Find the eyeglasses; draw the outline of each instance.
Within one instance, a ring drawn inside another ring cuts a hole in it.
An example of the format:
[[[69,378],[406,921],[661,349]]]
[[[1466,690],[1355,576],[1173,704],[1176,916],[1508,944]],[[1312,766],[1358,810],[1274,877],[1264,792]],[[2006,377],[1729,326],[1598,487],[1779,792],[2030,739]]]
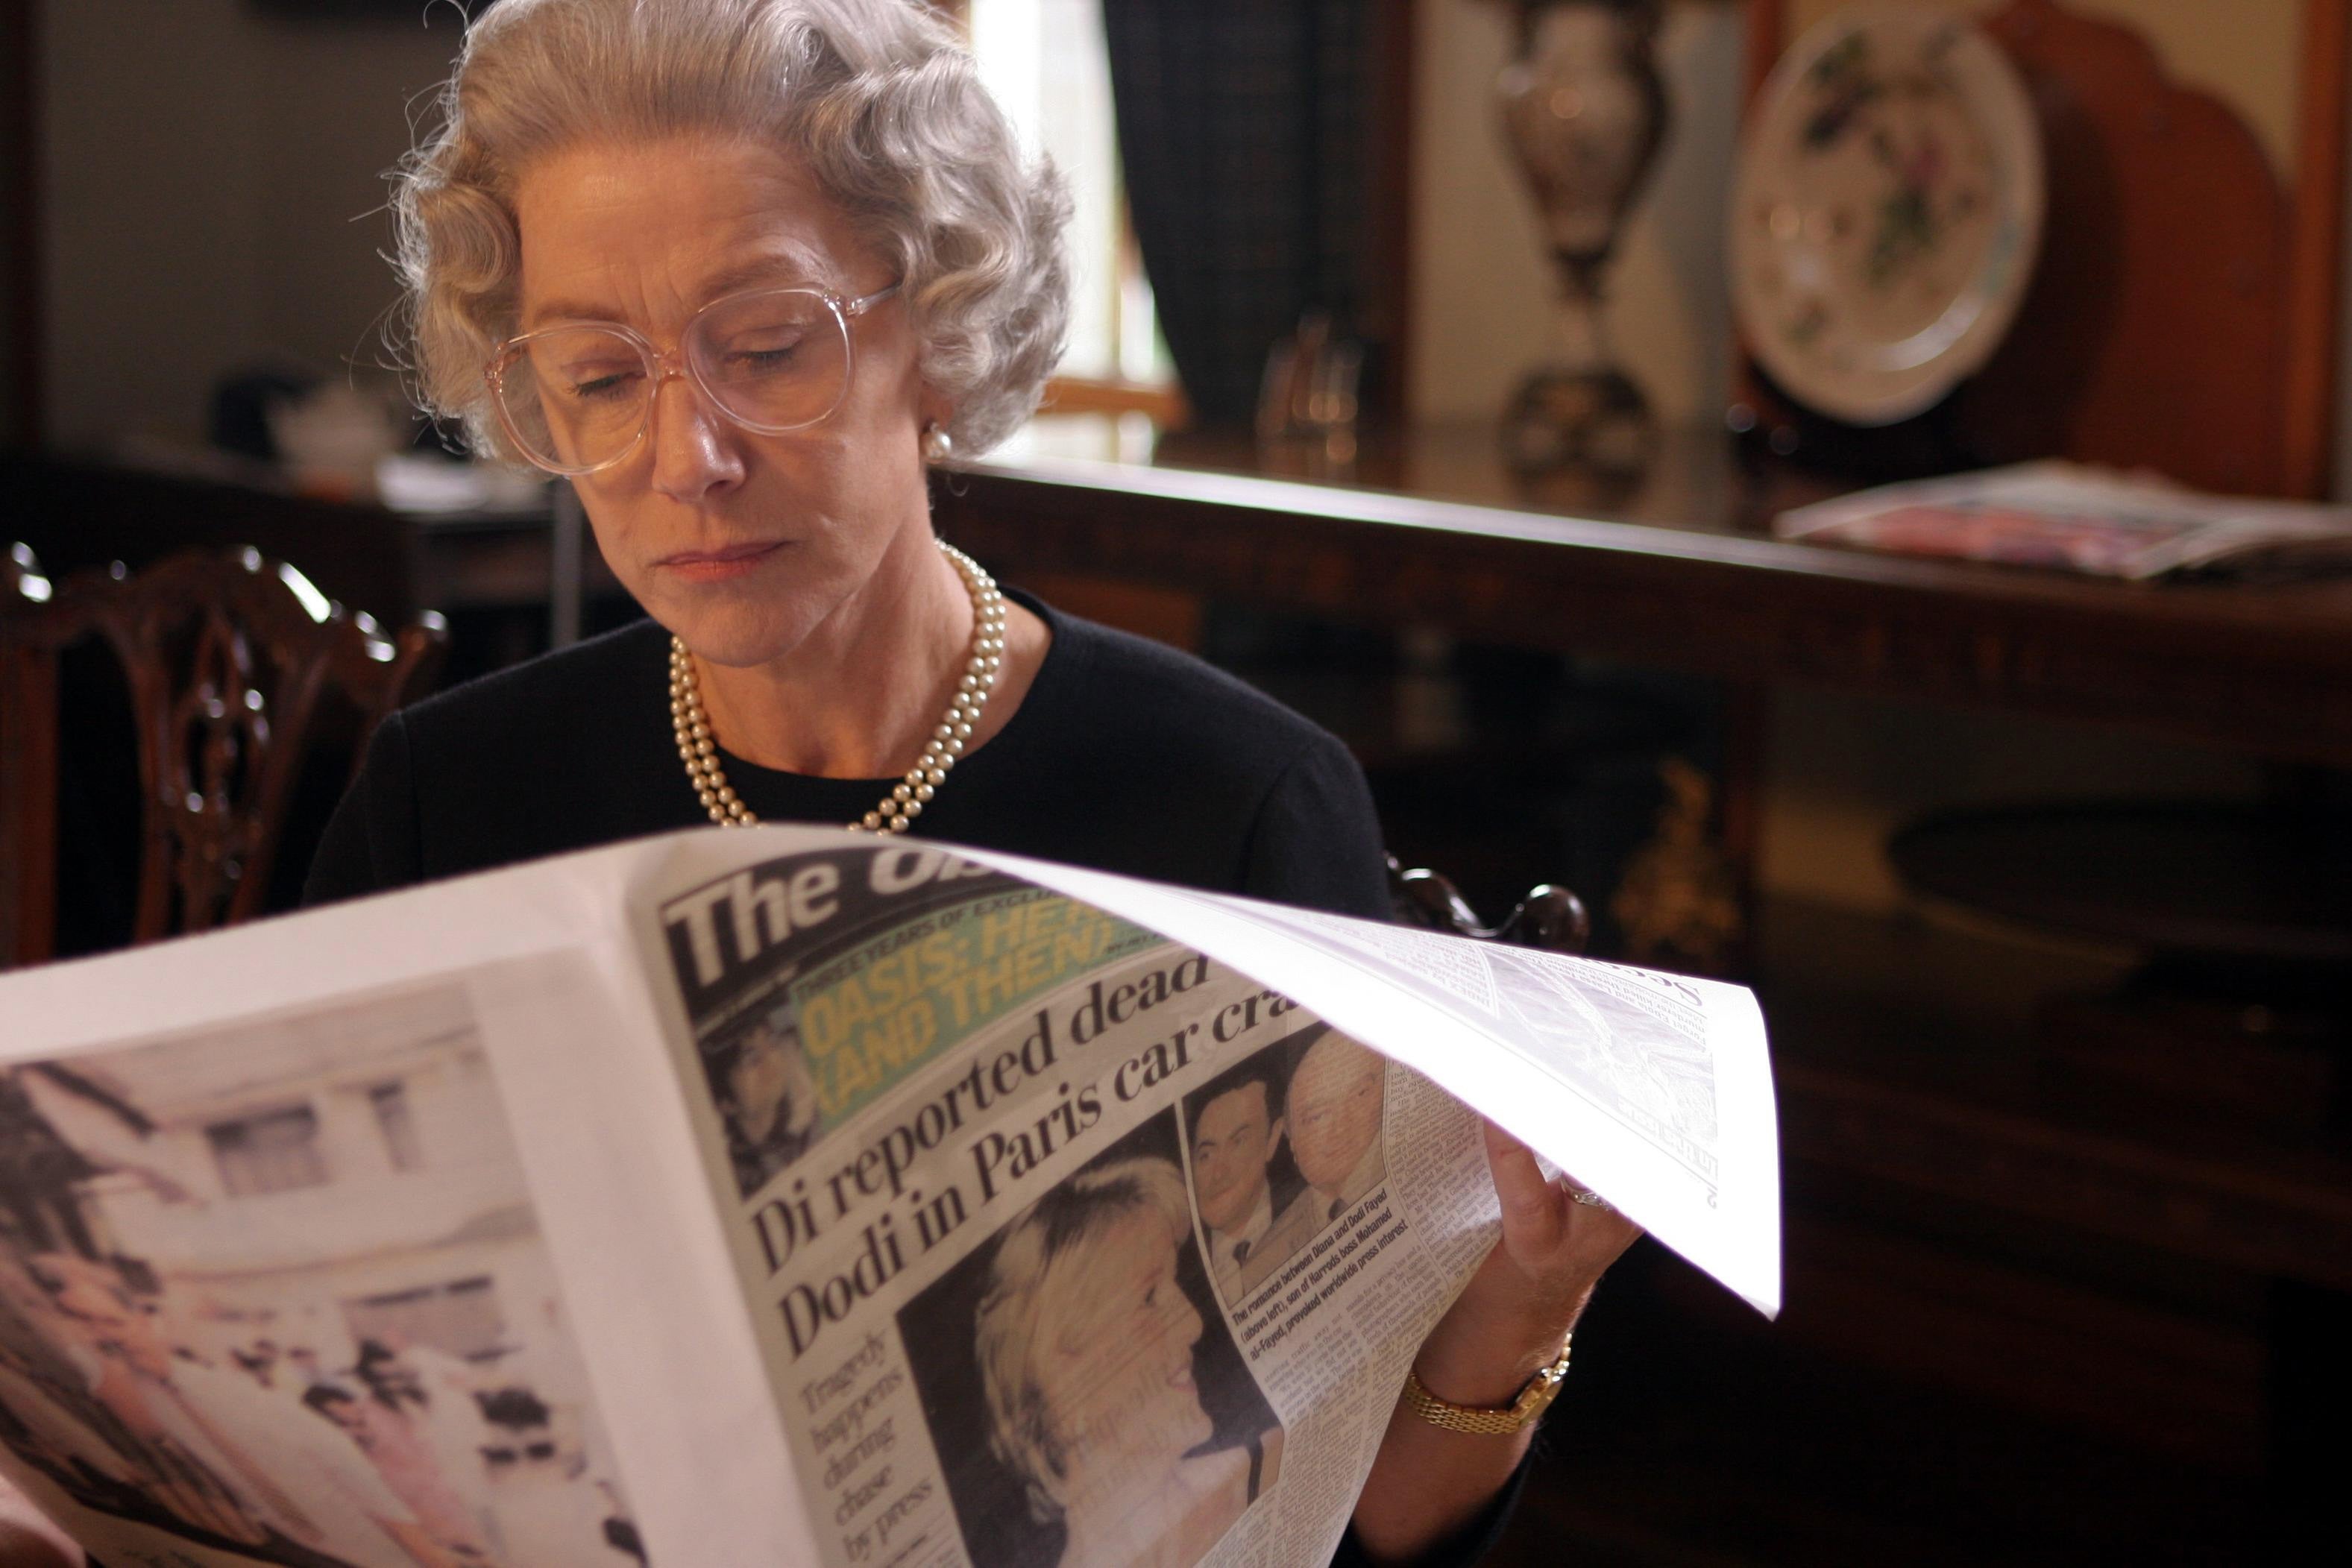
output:
[[[500,426],[523,456],[543,470],[568,476],[593,473],[624,460],[646,436],[658,384],[675,375],[686,378],[711,408],[749,431],[778,434],[815,425],[832,414],[846,396],[852,371],[851,322],[898,291],[896,284],[855,300],[810,287],[752,289],[711,301],[691,318],[675,350],[665,353],[641,334],[619,323],[567,324],[517,336],[501,343],[484,371]]]

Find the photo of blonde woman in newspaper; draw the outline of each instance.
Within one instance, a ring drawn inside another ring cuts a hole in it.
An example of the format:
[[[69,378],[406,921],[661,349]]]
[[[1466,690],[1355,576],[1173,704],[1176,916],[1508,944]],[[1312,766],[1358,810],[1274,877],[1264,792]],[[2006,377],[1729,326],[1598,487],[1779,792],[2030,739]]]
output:
[[[1054,1187],[906,1306],[898,1320],[970,1561],[978,1568],[1112,1568],[1139,1563],[1191,1568],[1277,1482],[1283,1431],[1244,1362],[1207,1286],[1171,1114],[1147,1120]]]

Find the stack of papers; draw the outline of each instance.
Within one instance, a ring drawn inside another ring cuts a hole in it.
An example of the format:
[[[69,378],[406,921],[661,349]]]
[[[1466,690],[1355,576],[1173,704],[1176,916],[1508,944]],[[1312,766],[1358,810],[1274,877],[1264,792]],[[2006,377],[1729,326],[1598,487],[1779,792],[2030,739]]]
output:
[[[2352,507],[2214,496],[2190,491],[2148,473],[2131,474],[2052,461],[1885,486],[1782,513],[1773,523],[1776,537],[1913,554],[2048,568],[2132,580],[2225,565],[2233,571],[2304,573],[2352,569]]]

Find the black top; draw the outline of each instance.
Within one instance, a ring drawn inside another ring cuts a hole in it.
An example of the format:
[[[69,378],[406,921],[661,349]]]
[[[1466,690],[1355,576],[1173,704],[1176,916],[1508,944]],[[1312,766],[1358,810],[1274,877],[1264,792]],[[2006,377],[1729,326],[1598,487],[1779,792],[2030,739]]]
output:
[[[1052,644],[1021,707],[991,742],[961,760],[915,827],[916,835],[1375,919],[1390,916],[1381,834],[1361,768],[1336,738],[1241,682],[1169,648],[1055,612],[1015,591],[1052,629]],[[667,632],[648,620],[440,694],[385,720],[327,831],[304,891],[315,904],[709,822],[678,758],[668,710]],[[789,774],[724,757],[728,781],[763,821],[843,824],[869,811],[897,780],[838,780]],[[1423,1563],[1433,1568],[1474,1563],[1499,1531],[1525,1479],[1525,1465],[1490,1508]],[[1365,1563],[1350,1531],[1334,1562],[1337,1568]]]
[[[915,834],[1112,872],[1374,918],[1388,916],[1381,835],[1361,770],[1337,739],[1244,685],[1186,655],[1016,597],[1047,621],[1053,643],[1022,706],[994,738],[960,761],[916,825]],[[453,689],[388,718],[324,837],[304,894],[314,904],[708,822],[677,755],[668,708],[667,632],[649,620]],[[723,756],[729,783],[763,821],[844,824],[872,810],[897,779],[842,780],[788,774]]]

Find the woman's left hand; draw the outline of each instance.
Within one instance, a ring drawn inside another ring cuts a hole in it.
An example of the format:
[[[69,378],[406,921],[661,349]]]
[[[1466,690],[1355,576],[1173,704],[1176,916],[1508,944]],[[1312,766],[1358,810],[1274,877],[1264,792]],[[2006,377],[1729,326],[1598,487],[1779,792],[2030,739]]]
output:
[[[1501,1208],[1501,1237],[1456,1301],[1423,1345],[1414,1366],[1425,1388],[1441,1399],[1470,1406],[1507,1405],[1536,1371],[1554,1360],[1601,1276],[1643,1231],[1615,1208],[1576,1202],[1571,1195],[1579,1187],[1569,1176],[1547,1181],[1532,1150],[1490,1122],[1485,1124],[1486,1149]]]
[[[1640,1228],[1611,1207],[1575,1202],[1570,1178],[1546,1179],[1531,1150],[1490,1123],[1486,1124],[1486,1149],[1501,1208],[1501,1236],[1464,1291],[1419,1349],[1413,1368],[1429,1394],[1450,1403],[1488,1410],[1509,1406],[1536,1372],[1553,1362],[1601,1274],[1641,1233]],[[1359,1542],[1372,1563],[1410,1563],[1469,1523],[1486,1509],[1527,1452],[1530,1429],[1507,1437],[1466,1435],[1440,1429],[1399,1403],[1353,1516]]]

